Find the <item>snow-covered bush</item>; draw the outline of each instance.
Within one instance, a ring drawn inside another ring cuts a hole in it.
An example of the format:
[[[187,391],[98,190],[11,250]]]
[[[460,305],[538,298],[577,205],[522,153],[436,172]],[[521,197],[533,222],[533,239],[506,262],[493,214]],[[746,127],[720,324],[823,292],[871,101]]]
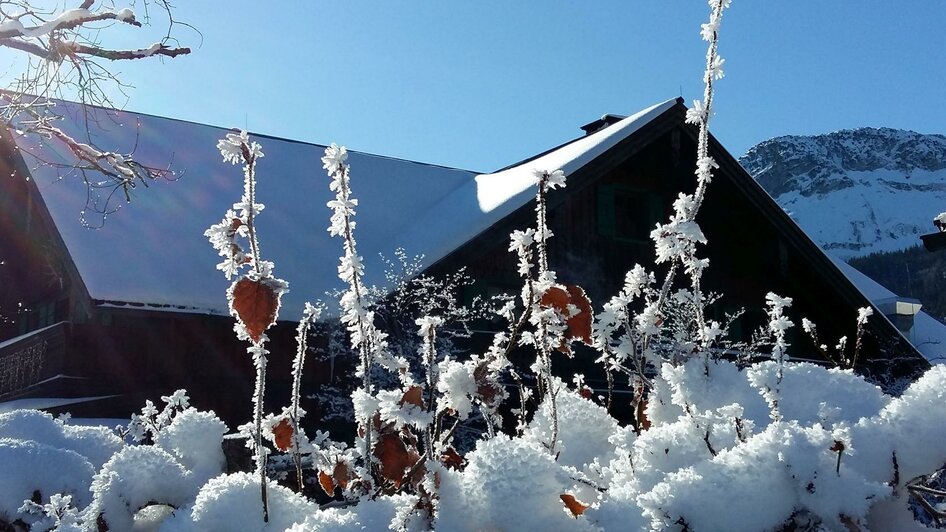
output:
[[[152,504],[165,504],[175,507],[182,506],[194,498],[200,485],[194,481],[192,473],[188,471],[170,454],[158,446],[128,446],[115,454],[94,477],[91,487],[94,497],[92,504],[88,511],[90,516],[100,515],[111,530],[131,530],[134,523],[134,515],[145,506]]]
[[[230,475],[222,475],[211,479],[204,485],[188,507],[175,513],[174,517],[168,520],[163,529],[173,531],[227,532],[237,530],[283,530],[319,511],[318,506],[286,488],[271,482],[267,490],[269,509],[269,522],[265,524],[260,509],[260,491],[259,478],[250,473],[237,473]]]
[[[437,526],[443,530],[468,531],[509,529],[511,525],[520,530],[595,530],[587,521],[575,521],[562,504],[560,496],[568,491],[572,483],[565,468],[556,461],[543,442],[528,438],[511,437],[500,434],[493,438],[478,442],[477,448],[466,456],[469,462],[462,472],[446,470],[441,473]]]
[[[124,445],[122,441],[113,431],[101,426],[85,426],[71,425],[65,420],[56,419],[44,412],[27,410],[20,410],[0,415],[0,438],[10,438],[22,440],[31,440],[62,449],[74,451],[87,459],[94,468],[98,469],[116,452]]]
[[[71,496],[77,505],[86,505],[92,500],[88,490],[95,470],[86,458],[74,451],[30,440],[0,438],[0,523],[14,521],[18,516],[25,501],[33,499],[34,492],[44,499],[52,495],[61,494]]]
[[[170,425],[155,437],[154,444],[176,458],[179,463],[192,474],[193,481],[200,485],[225,470],[226,462],[221,443],[227,428],[225,424],[211,412],[203,412],[190,407],[174,418]]]

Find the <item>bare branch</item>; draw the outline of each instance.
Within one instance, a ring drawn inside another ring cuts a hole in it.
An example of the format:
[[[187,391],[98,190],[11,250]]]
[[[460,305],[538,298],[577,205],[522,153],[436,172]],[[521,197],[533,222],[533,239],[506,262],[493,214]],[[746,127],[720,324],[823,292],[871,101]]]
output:
[[[126,201],[130,201],[132,189],[156,178],[173,176],[169,169],[151,168],[135,160],[132,152],[124,154],[95,146],[93,130],[112,117],[84,106],[74,111],[68,105],[65,112],[57,108],[55,100],[73,100],[85,106],[94,105],[106,108],[120,108],[124,102],[112,102],[115,94],[126,96],[128,86],[103,61],[134,60],[158,56],[175,57],[191,53],[191,48],[178,46],[171,32],[178,23],[171,14],[172,7],[167,0],[143,0],[144,17],[140,22],[133,9],[103,8],[92,10],[95,0],[75,1],[80,6],[74,9],[33,7],[41,3],[30,0],[0,1],[0,47],[17,51],[27,64],[24,70],[0,95],[0,123],[19,136],[34,135],[63,146],[75,157],[70,163],[46,161],[40,154],[30,153],[39,164],[56,169],[60,177],[81,176],[89,190],[86,209],[105,216],[118,209],[108,204],[120,189]],[[160,7],[167,15],[167,33],[158,37],[159,41],[140,49],[115,49],[101,43],[98,38],[110,27],[89,27],[104,21],[138,27],[149,24],[148,5]],[[57,122],[64,112],[75,113],[71,120],[85,126],[85,133],[80,133]],[[92,189],[111,188],[106,193]]]
[[[92,46],[89,46],[71,41],[60,43],[63,50],[68,52],[69,55],[86,55],[104,58],[110,60],[122,60],[141,59],[154,56],[161,56],[174,57],[189,54],[192,50],[186,47],[178,48],[174,48],[168,47],[160,43],[155,43],[150,47],[145,49],[131,50],[110,50]]]

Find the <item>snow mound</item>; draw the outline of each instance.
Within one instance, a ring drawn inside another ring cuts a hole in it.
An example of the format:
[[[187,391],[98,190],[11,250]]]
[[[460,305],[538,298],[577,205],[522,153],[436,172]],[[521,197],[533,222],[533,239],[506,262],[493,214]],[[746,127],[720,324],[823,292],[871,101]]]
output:
[[[891,400],[881,389],[850,370],[823,367],[808,363],[794,363],[784,367],[782,381],[779,386],[778,407],[783,417],[804,424],[821,423],[825,425],[840,423],[854,423],[863,418],[877,415]],[[755,365],[747,371],[748,380],[764,395],[776,388],[778,365],[774,360]]]
[[[82,505],[88,504],[91,498],[88,489],[94,473],[93,467],[86,458],[74,451],[60,448],[34,441],[5,438],[0,438],[0,520],[13,521],[24,501],[32,498],[37,490],[42,500],[56,493],[72,495],[75,502]]]
[[[192,473],[196,483],[202,484],[223,472],[226,465],[226,461],[222,447],[223,436],[227,431],[227,426],[212,412],[203,412],[192,408],[188,408],[175,417],[171,424],[156,435],[154,444],[176,457],[179,463]]]
[[[162,531],[174,532],[193,531],[205,532],[256,531],[283,531],[312,517],[308,522],[312,523],[312,528],[295,528],[299,530],[322,530],[318,516],[322,515],[317,505],[289,489],[272,482],[267,483],[269,523],[263,521],[260,487],[260,479],[249,473],[236,473],[229,475],[222,475],[209,480],[200,490],[190,508],[181,509],[165,522]],[[327,521],[340,521],[333,512],[325,515]]]
[[[111,530],[133,530],[135,513],[144,507],[153,504],[163,504],[179,507],[191,501],[197,493],[200,484],[195,483],[193,477],[171,454],[156,446],[129,446],[114,455],[93,478],[91,489],[95,497],[89,510],[89,516],[100,514]]]
[[[0,438],[10,438],[36,441],[54,447],[73,451],[83,456],[98,470],[109,458],[123,446],[123,441],[108,428],[97,426],[72,426],[59,421],[49,414],[38,410],[18,410],[0,415]]]
[[[467,456],[469,464],[462,473],[446,470],[441,475],[439,516],[437,526],[438,530],[458,531],[507,530],[511,527],[521,530],[596,530],[586,520],[573,518],[567,511],[560,497],[569,491],[571,483],[547,449],[535,440],[498,435],[492,439],[479,441],[476,449]]]
[[[596,461],[606,463],[615,457],[615,445],[609,440],[620,428],[617,422],[604,408],[581,396],[558,381],[556,385],[560,388],[556,396],[558,429],[558,437],[555,447],[560,465],[581,468]],[[541,405],[524,433],[525,438],[541,444],[550,443],[552,436],[552,411],[547,401]]]

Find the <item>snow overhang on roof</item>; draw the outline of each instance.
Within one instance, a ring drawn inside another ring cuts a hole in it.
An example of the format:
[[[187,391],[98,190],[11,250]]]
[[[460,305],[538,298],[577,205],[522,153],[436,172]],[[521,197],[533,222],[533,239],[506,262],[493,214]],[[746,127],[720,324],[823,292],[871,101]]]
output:
[[[892,297],[871,301],[885,315],[914,316],[919,312],[922,307],[921,301],[913,298]]]
[[[92,230],[79,222],[88,190],[79,175],[61,175],[62,171],[39,160],[69,165],[73,155],[51,143],[41,144],[31,138],[16,139],[38,189],[93,300],[116,306],[127,304],[157,310],[226,314],[225,289],[229,284],[215,266],[220,260],[203,235],[242,195],[242,171],[222,161],[215,146],[227,129],[135,113],[88,108],[94,123],[90,140],[99,147],[123,153],[133,152],[137,160],[149,166],[173,169],[175,179],[155,181],[132,191],[132,200]],[[423,255],[425,267],[437,261],[534,198],[534,170],[563,170],[568,176],[676,104],[673,99],[651,107],[525,163],[489,175],[350,151],[352,191],[359,202],[356,218],[359,252],[365,259],[367,284],[384,284],[384,265],[379,253],[391,258],[399,246],[410,256]],[[265,154],[258,164],[258,200],[267,206],[257,220],[263,258],[276,262],[275,274],[289,281],[290,290],[283,301],[281,319],[299,320],[304,302],[324,298],[326,292],[343,287],[337,276],[337,260],[341,253],[341,242],[327,233],[330,193],[320,159],[325,146],[256,135]],[[66,104],[62,129],[85,140],[84,115],[76,104]]]
[[[847,278],[885,317],[890,316],[885,309],[891,310],[890,303],[899,301],[907,303],[902,307],[897,306],[892,310],[914,311],[913,320],[913,325],[909,333],[903,333],[904,337],[931,363],[946,363],[946,326],[931,316],[919,309],[919,301],[902,298],[868,277],[842,260],[832,255],[828,255],[836,266]]]

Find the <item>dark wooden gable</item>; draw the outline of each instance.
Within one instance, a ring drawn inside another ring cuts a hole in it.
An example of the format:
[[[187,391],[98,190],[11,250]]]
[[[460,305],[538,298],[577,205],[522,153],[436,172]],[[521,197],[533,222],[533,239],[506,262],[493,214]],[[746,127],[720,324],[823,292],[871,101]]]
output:
[[[91,310],[88,292],[44,202],[18,150],[5,130],[0,135],[0,262],[0,340],[32,331],[62,321],[82,321],[87,319]]]
[[[801,319],[806,316],[818,325],[820,340],[833,346],[842,335],[854,340],[858,308],[871,304],[718,142],[712,139],[711,154],[720,163],[698,220],[710,243],[700,253],[711,261],[704,278],[704,289],[725,294],[713,309],[721,320],[726,312],[747,309],[731,332],[743,340],[765,322],[765,295],[770,291],[795,299],[789,314],[796,324],[790,335],[795,357],[821,360],[818,349],[801,330]],[[684,123],[686,108],[679,99],[676,105],[568,177],[567,187],[550,194],[549,225],[555,235],[549,244],[550,266],[557,271],[560,282],[584,286],[597,309],[620,289],[626,272],[638,263],[653,270],[655,257],[649,233],[656,223],[667,220],[678,193],[695,189],[696,128]],[[528,203],[431,267],[429,272],[441,274],[464,265],[477,282],[472,291],[483,294],[517,290],[522,285],[517,275],[514,255],[508,251],[508,234],[514,229],[534,226],[534,202]],[[860,367],[863,371],[908,376],[929,364],[879,312],[869,321]],[[581,364],[567,363],[568,371],[580,370]]]

